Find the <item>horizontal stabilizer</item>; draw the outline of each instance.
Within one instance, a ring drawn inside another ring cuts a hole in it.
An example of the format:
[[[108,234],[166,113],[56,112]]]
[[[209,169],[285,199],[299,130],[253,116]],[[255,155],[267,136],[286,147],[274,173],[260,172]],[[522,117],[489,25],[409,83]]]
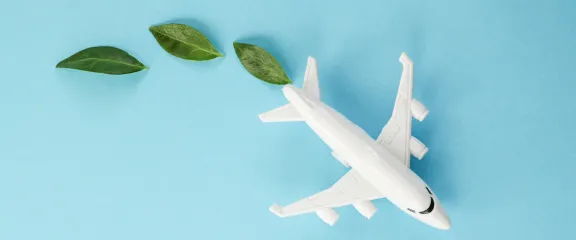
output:
[[[271,212],[280,217],[284,217],[283,210],[282,212],[282,207],[276,204],[273,204],[269,209]]]
[[[287,104],[282,106],[264,113],[260,114],[259,117],[260,118],[262,122],[284,122],[303,121],[302,117],[301,116],[291,104]]]

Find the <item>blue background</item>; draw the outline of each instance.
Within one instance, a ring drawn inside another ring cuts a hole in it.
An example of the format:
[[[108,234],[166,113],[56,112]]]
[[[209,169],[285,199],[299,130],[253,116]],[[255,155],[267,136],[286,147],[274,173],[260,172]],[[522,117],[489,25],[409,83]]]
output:
[[[180,0],[155,1],[151,0],[57,0],[45,1],[15,0],[1,2],[0,79],[0,239],[4,240],[243,239],[572,239],[574,225],[576,172],[575,125],[576,1],[475,0],[471,1],[362,0],[358,1]],[[301,86],[308,54],[318,59],[322,99],[376,137],[391,113],[401,71],[399,55],[405,50],[415,62],[415,96],[431,109],[429,117],[422,123],[416,122],[412,133],[431,148],[423,161],[412,160],[413,169],[434,189],[450,215],[454,227],[449,231],[439,231],[407,216],[384,199],[374,201],[379,210],[372,220],[366,220],[351,207],[340,208],[341,220],[331,228],[312,214],[282,219],[267,211],[272,203],[287,204],[328,187],[347,171],[304,123],[263,124],[256,115],[285,103],[279,87],[268,85],[249,75],[238,62],[231,43],[236,40],[259,44],[277,56],[297,86]],[[161,49],[148,31],[148,26],[173,21],[190,24],[205,33],[227,57],[204,63],[188,62],[171,56]],[[83,48],[106,44],[125,49],[148,66],[151,70],[123,76],[110,76],[55,68],[56,63]]]

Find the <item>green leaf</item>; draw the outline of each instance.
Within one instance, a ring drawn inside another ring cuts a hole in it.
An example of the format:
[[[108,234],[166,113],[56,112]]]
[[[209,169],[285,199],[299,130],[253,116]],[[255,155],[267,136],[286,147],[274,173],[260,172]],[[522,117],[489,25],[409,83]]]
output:
[[[151,26],[149,29],[157,41],[163,49],[174,56],[188,60],[202,61],[209,60],[223,56],[212,44],[207,38],[206,36],[199,31],[187,25],[174,23],[172,24],[166,24],[155,26]]]
[[[283,85],[292,83],[291,79],[287,75],[281,65],[274,56],[262,48],[255,45],[235,42],[233,44],[236,53],[240,61],[246,70],[255,77],[269,83],[279,85]]]
[[[136,59],[126,52],[118,48],[107,46],[99,46],[85,49],[63,60],[56,65],[56,68],[66,68],[113,75],[127,74],[137,72],[148,68]]]

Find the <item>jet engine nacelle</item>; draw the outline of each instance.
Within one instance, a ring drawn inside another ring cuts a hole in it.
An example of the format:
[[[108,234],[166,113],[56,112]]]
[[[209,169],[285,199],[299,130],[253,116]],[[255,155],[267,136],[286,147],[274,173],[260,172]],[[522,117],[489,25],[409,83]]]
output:
[[[421,160],[428,151],[429,149],[420,141],[416,138],[412,136],[410,142],[410,151],[412,155],[420,160]]]
[[[354,203],[353,205],[360,214],[361,214],[368,219],[369,219],[374,215],[377,210],[374,204],[370,201],[361,201],[357,203]]]
[[[330,208],[323,208],[325,209],[317,210],[316,213],[320,219],[331,226],[335,224],[338,220],[339,219],[339,215],[334,209]]]
[[[429,111],[422,103],[415,99],[412,99],[411,104],[411,112],[414,118],[421,122],[422,121],[425,119],[429,112]]]

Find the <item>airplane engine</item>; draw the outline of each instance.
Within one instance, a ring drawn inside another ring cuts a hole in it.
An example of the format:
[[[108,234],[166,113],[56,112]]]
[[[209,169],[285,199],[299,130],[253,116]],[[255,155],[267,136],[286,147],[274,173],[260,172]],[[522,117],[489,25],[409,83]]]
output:
[[[422,121],[426,118],[429,112],[429,111],[422,103],[415,99],[412,99],[411,104],[411,111],[414,118],[421,122]]]
[[[412,136],[410,142],[410,151],[412,155],[420,160],[421,160],[428,151],[429,149],[420,141],[416,138]]]
[[[369,219],[374,215],[377,210],[374,204],[370,201],[360,201],[362,202],[354,203],[353,205],[360,214],[361,214],[368,219]]]
[[[316,213],[320,219],[324,220],[323,221],[331,226],[335,224],[338,220],[339,219],[339,215],[334,209],[330,208],[326,208],[316,211]]]

